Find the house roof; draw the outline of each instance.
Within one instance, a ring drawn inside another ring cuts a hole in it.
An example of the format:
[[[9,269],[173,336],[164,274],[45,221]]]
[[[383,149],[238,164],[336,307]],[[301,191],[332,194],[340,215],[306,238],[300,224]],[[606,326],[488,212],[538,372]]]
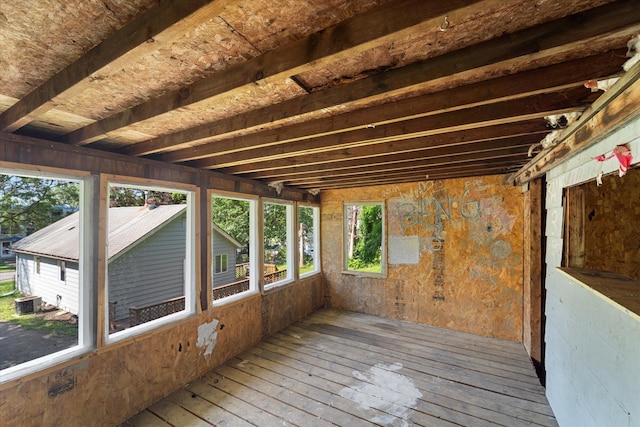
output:
[[[122,252],[144,237],[155,231],[185,211],[186,205],[161,205],[154,209],[148,209],[144,207],[115,207],[109,209],[109,242],[108,255],[110,259]],[[76,212],[24,238],[11,247],[16,252],[22,252],[62,259],[77,261],[79,257],[79,223],[80,213]]]
[[[229,234],[221,228],[214,223],[213,225],[213,229],[219,233],[226,239],[231,243],[238,248],[241,248],[243,245],[240,243]]]
[[[34,8],[17,1],[0,2],[3,38],[0,59],[0,131],[198,168],[311,191],[465,176],[512,173],[529,161],[528,151],[554,129],[544,116],[586,111],[604,92],[585,87],[585,82],[623,75],[622,65],[627,59],[627,42],[640,31],[640,6],[638,0],[457,0],[453,1],[393,0],[212,0],[179,1],[135,0],[108,3],[72,0],[42,0]],[[532,152],[544,151],[538,144]]]

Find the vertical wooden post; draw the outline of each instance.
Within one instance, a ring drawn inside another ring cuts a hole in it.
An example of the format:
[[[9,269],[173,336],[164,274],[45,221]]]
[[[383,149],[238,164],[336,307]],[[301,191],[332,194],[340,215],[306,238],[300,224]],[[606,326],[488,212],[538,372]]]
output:
[[[540,178],[529,182],[529,189],[525,194],[524,223],[524,253],[523,324],[523,343],[535,366],[542,383],[544,384],[544,314],[544,231],[544,179]]]
[[[577,268],[585,268],[585,190],[584,186],[577,186],[566,189],[565,196],[565,228],[564,237],[563,266]]]

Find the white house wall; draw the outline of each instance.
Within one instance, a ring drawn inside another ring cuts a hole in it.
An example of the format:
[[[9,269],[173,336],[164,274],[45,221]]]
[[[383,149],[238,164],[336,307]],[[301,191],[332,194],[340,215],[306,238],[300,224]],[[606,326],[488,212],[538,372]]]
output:
[[[618,164],[614,158],[604,163],[597,163],[592,157],[609,152],[618,144],[629,143],[636,162],[640,159],[640,120],[636,120],[605,139],[549,172],[547,176],[546,216],[547,222],[545,233],[547,238],[546,263],[546,344],[547,396],[556,416],[560,426],[640,426],[640,371],[637,364],[640,359],[640,318],[619,308],[603,296],[561,273],[556,267],[561,266],[563,242],[563,189],[596,178],[601,169],[605,174],[617,170]]]
[[[109,263],[108,272],[109,301],[117,301],[116,308],[116,320],[120,321],[129,317],[129,307],[146,305],[161,302],[165,300],[184,295],[184,262],[186,254],[186,227],[183,215],[148,237],[143,241]]]
[[[79,281],[78,264],[70,261],[66,261],[65,281],[60,281],[60,267],[57,260],[40,256],[40,274],[36,273],[36,262],[34,256],[20,253],[16,258],[16,275],[17,287],[20,292],[28,295],[41,296],[42,301],[57,306],[74,314],[78,314],[79,288]]]

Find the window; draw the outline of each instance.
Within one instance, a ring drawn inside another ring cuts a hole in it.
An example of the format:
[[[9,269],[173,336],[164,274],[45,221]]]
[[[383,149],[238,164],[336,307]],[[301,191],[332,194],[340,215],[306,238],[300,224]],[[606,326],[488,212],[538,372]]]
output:
[[[215,260],[215,273],[223,273],[228,271],[228,255],[226,254],[222,254],[220,255],[216,255]]]
[[[350,203],[344,205],[344,271],[378,275],[386,272],[384,212],[383,203]]]
[[[88,210],[82,209],[91,198],[91,186],[86,186],[80,178],[62,174],[43,174],[39,172],[0,170],[0,220],[3,230],[11,230],[12,246],[16,259],[15,279],[0,282],[0,321],[11,325],[2,337],[3,356],[0,362],[0,382],[5,382],[59,363],[86,352],[93,343],[91,327],[92,309],[89,297],[91,285],[89,267],[84,264],[85,242],[92,239]],[[25,325],[29,325],[32,333],[49,336],[56,341],[55,345],[36,345],[22,338]],[[57,206],[67,206],[73,213],[65,218],[55,217],[50,214]],[[61,264],[57,257],[64,257],[69,259]],[[63,273],[67,283],[59,282]],[[75,274],[69,275],[67,269],[73,269]]]
[[[217,194],[212,194],[212,209],[211,214],[213,266],[212,293],[214,303],[224,303],[243,296],[249,292],[256,291],[258,286],[257,274],[258,260],[257,239],[258,203],[257,199],[249,199]]]
[[[59,261],[59,265],[60,281],[65,282],[66,280],[66,265],[65,261]]]
[[[640,185],[640,169],[631,169],[622,179],[616,174],[604,175],[602,186],[598,187],[595,180],[565,189],[564,200],[565,210],[563,267],[616,272],[640,281],[640,254],[637,203]]]
[[[154,328],[195,312],[195,267],[194,256],[195,216],[192,190],[180,188],[145,186],[124,182],[111,182],[109,186],[109,200],[107,212],[107,263],[106,298],[108,305],[105,316],[107,342],[113,342]]]
[[[293,255],[292,251],[294,247],[292,230],[294,222],[293,219],[293,205],[275,202],[265,202],[263,205],[263,213],[264,277],[265,289],[287,282],[292,278],[293,264]]]
[[[319,271],[320,268],[319,263],[319,208],[317,207],[300,205],[298,209],[298,232],[299,272],[301,276]]]
[[[5,257],[10,255],[10,248],[11,242],[3,241],[2,244],[1,256]]]

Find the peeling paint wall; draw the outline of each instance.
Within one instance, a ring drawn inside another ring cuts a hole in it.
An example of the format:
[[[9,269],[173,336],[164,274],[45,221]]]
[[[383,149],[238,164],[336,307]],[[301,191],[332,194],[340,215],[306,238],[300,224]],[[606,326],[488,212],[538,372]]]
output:
[[[422,323],[516,341],[522,338],[522,314],[523,196],[519,188],[503,185],[501,177],[482,177],[322,192],[322,255],[328,303],[332,307]],[[390,261],[385,278],[363,277],[342,273],[342,238],[343,204],[347,202],[384,200],[386,207],[387,253]]]
[[[599,142],[577,154],[550,171],[547,175],[546,214],[546,302],[545,355],[547,374],[546,390],[548,399],[560,425],[599,426],[640,426],[640,371],[637,364],[640,359],[640,318],[598,292],[563,274],[556,268],[562,265],[564,234],[564,189],[596,179],[599,173],[614,174],[598,191],[611,193],[623,190],[622,181],[631,181],[628,175],[620,179],[617,175],[618,164],[615,160],[599,163],[594,160],[596,156],[609,152],[618,144],[629,144],[638,166],[637,154],[640,150],[640,119],[636,119]],[[623,235],[628,228],[629,217],[612,214],[607,217]],[[630,228],[637,228],[638,213],[636,214]],[[620,193],[623,198],[630,198],[636,195]],[[608,260],[612,255],[608,254],[601,257]],[[598,227],[594,226],[592,231],[597,233]],[[592,227],[589,220],[586,227]]]

